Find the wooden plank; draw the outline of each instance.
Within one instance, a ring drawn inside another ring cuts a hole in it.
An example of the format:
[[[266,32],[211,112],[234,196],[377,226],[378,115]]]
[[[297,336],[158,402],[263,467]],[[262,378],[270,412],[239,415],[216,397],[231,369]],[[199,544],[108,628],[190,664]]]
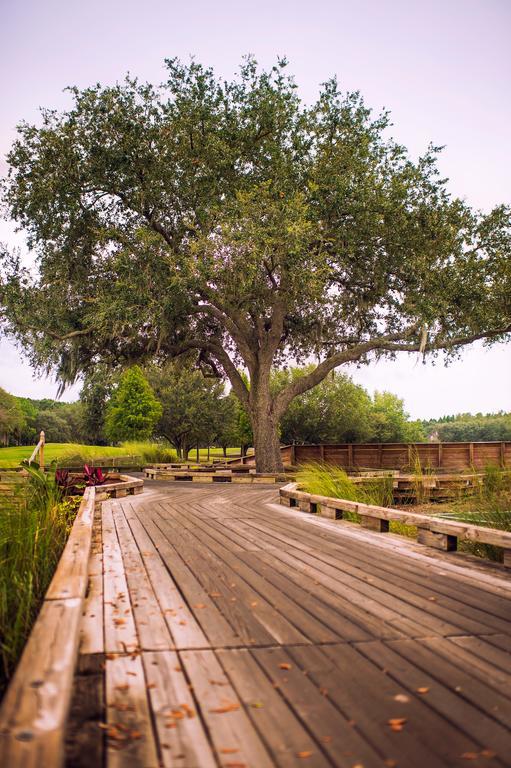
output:
[[[505,590],[506,582],[500,581],[500,587],[495,587],[491,590],[481,577],[482,573],[475,570],[449,568],[445,573],[445,563],[430,560],[424,564],[427,569],[427,584],[423,572],[417,569],[417,563],[414,559],[413,544],[405,540],[400,540],[398,551],[390,553],[387,548],[371,545],[359,535],[357,540],[343,537],[341,531],[336,530],[335,537],[327,533],[326,540],[303,521],[301,524],[294,523],[296,535],[301,535],[301,531],[307,530],[306,540],[308,544],[313,543],[318,545],[320,559],[324,557],[327,553],[366,572],[368,576],[375,576],[406,591],[424,595],[429,598],[433,594],[437,597],[442,597],[441,605],[446,605],[455,613],[461,612],[465,616],[479,621],[487,627],[487,632],[492,627],[504,632],[510,631],[511,627],[508,599],[509,589]],[[481,569],[485,571],[485,562],[480,562]],[[481,633],[481,627],[472,630]],[[275,519],[275,525],[281,526],[279,522]],[[304,534],[299,541],[306,539]],[[502,623],[497,617],[506,620]]]
[[[411,662],[402,655],[401,651],[405,650],[405,646],[396,645],[399,641],[392,641],[392,649],[388,643],[374,642],[357,644],[357,649],[381,669],[385,669],[388,675],[414,695],[420,687],[423,690],[427,688],[427,702],[430,707],[455,727],[477,743],[479,750],[490,750],[502,759],[503,764],[508,764],[509,746],[509,732],[491,717],[465,700],[462,691],[456,691],[454,685],[451,689],[450,681],[443,681],[430,674],[430,672],[417,667],[415,660]]]
[[[451,689],[459,692],[465,700],[469,702],[508,729],[508,739],[511,735],[511,690],[503,695],[494,687],[480,681],[472,669],[466,670],[460,660],[460,655],[452,644],[448,654],[446,645],[438,644],[438,638],[425,638],[417,642],[410,642],[406,640],[389,641],[388,645],[420,669],[424,670]]]
[[[218,531],[207,521],[202,520],[194,527],[195,535],[203,543],[225,563],[225,575],[235,595],[237,604],[244,603],[252,616],[271,633],[274,642],[283,644],[292,643],[308,643],[311,629],[314,637],[320,641],[336,640],[337,636],[291,600],[278,588],[269,582],[260,572],[257,557],[246,559],[240,556],[238,548],[228,548],[229,539],[225,535],[218,538]],[[184,524],[190,524],[184,515],[182,519]],[[358,640],[362,633],[358,632]]]
[[[138,639],[140,647],[145,650],[166,650],[173,647],[172,639],[156,596],[146,571],[142,557],[124,515],[122,505],[112,503],[112,513],[121,549],[132,609],[136,626]]]
[[[143,519],[143,523],[146,530],[175,581],[179,589],[189,606],[204,605],[204,609],[198,609],[199,613],[195,614],[207,639],[209,645],[224,647],[229,646],[239,646],[240,638],[226,621],[208,592],[194,575],[192,563],[188,564],[184,562],[178,551],[169,541],[146,513]]]
[[[255,727],[266,743],[274,760],[274,765],[284,768],[302,768],[304,763],[312,768],[320,768],[331,765],[307,729],[284,701],[270,680],[247,649],[218,651],[216,655],[238,695]],[[306,761],[298,755],[307,755]]]
[[[268,644],[276,641],[270,627],[259,621],[251,604],[256,603],[255,608],[265,608],[258,593],[239,580],[233,582],[235,575],[218,556],[197,537],[190,534],[181,521],[177,523],[169,517],[164,518],[161,514],[158,525],[168,538],[174,542],[180,553],[193,568],[199,580],[209,595],[214,597],[215,602],[239,639],[237,644]],[[286,628],[282,627],[284,620],[273,610],[272,620],[277,632],[284,632]],[[270,618],[266,609],[266,619]]]
[[[490,665],[506,675],[511,675],[511,655],[508,650],[505,650],[495,645],[495,640],[497,636],[493,635],[490,642],[485,638],[467,636],[451,637],[449,641],[470,652],[473,664],[478,664],[480,659],[486,664]],[[477,660],[473,659],[477,656]],[[503,635],[504,640],[506,639]]]
[[[94,504],[95,488],[86,488],[70,534],[45,598],[59,600],[66,598],[83,598],[87,587],[87,578],[92,529],[94,516]]]
[[[176,647],[181,648],[207,648],[209,643],[200,625],[186,603],[174,580],[162,560],[159,553],[141,522],[130,505],[124,504],[123,509],[144,561],[147,572],[152,584],[162,611]]]
[[[160,746],[163,764],[167,768],[216,768],[217,763],[209,742],[205,728],[177,653],[170,651],[161,652],[144,652],[142,656],[148,687],[150,702]]]
[[[64,728],[70,704],[74,670],[78,649],[78,630],[82,607],[81,598],[71,598],[64,600],[50,600],[44,602],[15,673],[4,697],[0,711],[0,765],[10,768],[53,768],[61,765],[64,752]]]
[[[335,765],[350,768],[355,765],[362,765],[366,768],[381,768],[382,762],[380,753],[370,746],[348,720],[314,684],[297,665],[286,649],[255,649],[252,654],[295,714],[311,733],[317,745],[317,751],[325,753]]]
[[[112,515],[112,502],[108,502],[103,505],[103,519],[102,534],[103,538],[104,578],[103,588],[104,596],[105,648],[106,653],[134,651],[140,647],[132,610],[121,551]]]
[[[274,768],[275,765],[264,743],[244,709],[241,700],[226,676],[213,651],[180,651],[181,660],[192,685],[196,699],[200,705],[201,713],[209,732],[213,745],[223,765],[232,762],[251,768]]]
[[[106,768],[160,768],[155,737],[152,727],[144,671],[140,655],[119,655],[114,658],[107,656],[106,665],[106,696],[108,729],[106,730],[107,748]]]
[[[488,660],[500,653],[484,642],[485,652],[489,658],[485,658],[471,652],[471,643],[466,644],[466,640],[480,642],[480,638],[468,637],[463,638],[424,638],[420,642],[436,654],[443,657],[456,666],[460,667],[464,674],[469,670],[471,676],[484,683],[484,689],[492,688],[504,697],[511,698],[511,659],[508,654],[501,654],[501,658],[505,655],[508,671],[503,671],[501,667],[497,667]],[[498,707],[498,700],[493,703]],[[509,702],[504,706],[509,708]],[[465,641],[460,643],[456,640]]]
[[[267,580],[272,583],[284,582],[282,587],[294,600],[328,628],[330,633],[327,642],[331,642],[337,639],[351,641],[373,638],[397,638],[403,636],[403,632],[370,612],[371,606],[354,602],[349,594],[334,593],[328,589],[324,589],[320,582],[314,579],[312,585],[315,589],[311,591],[311,580],[303,578],[300,573],[268,554],[259,558],[258,568]],[[301,625],[313,642],[326,642],[317,638],[317,634],[306,620]],[[246,555],[242,559],[248,559]]]
[[[461,631],[485,634],[494,631],[505,632],[510,630],[511,624],[507,600],[484,594],[472,605],[467,606],[455,599],[458,592],[463,590],[464,585],[457,581],[451,586],[449,597],[448,580],[444,576],[436,575],[436,583],[442,582],[447,595],[436,592],[430,582],[435,576],[422,577],[422,582],[400,573],[406,562],[402,554],[379,553],[377,546],[369,548],[365,541],[362,546],[351,543],[345,548],[332,543],[331,536],[326,542],[315,533],[306,536],[307,544],[302,544],[301,528],[294,531],[296,552],[292,553],[286,545],[287,557],[293,554],[323,570],[321,564],[325,563],[337,570],[337,578],[345,583],[344,572],[370,584],[381,591],[384,604],[388,604],[389,596],[394,599],[398,593],[400,600],[395,603],[396,607],[407,603],[415,606],[424,613],[424,620],[429,614],[447,622],[442,629],[442,633],[457,634]],[[275,521],[273,525],[273,541],[283,540],[289,545],[293,540],[280,534],[280,525]],[[485,603],[496,611],[496,615],[478,608]],[[317,550],[310,549],[311,542],[317,543]],[[281,559],[286,555],[276,551],[275,555]],[[300,552],[309,553],[314,558],[302,556]],[[251,525],[256,525],[255,521],[250,521]],[[380,558],[386,562],[380,564]],[[381,573],[382,566],[385,572]]]
[[[103,569],[102,533],[101,512],[101,504],[95,509],[91,545],[91,552],[88,567],[88,583],[80,625],[80,638],[79,649],[81,654],[100,654],[104,652],[104,626]]]
[[[370,745],[389,763],[395,762],[402,768],[408,768],[451,766],[453,759],[466,751],[474,750],[475,744],[458,732],[453,732],[452,728],[431,711],[419,693],[411,697],[407,690],[397,685],[348,643],[311,649],[309,654],[301,648],[288,649],[293,662],[343,714],[348,721],[356,723],[357,730]],[[406,718],[406,727],[399,731],[391,731],[388,720]]]

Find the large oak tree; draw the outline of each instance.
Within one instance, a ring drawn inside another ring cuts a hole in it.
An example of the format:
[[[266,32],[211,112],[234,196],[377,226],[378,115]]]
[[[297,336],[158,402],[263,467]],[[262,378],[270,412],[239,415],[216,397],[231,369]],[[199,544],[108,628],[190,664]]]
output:
[[[97,362],[120,366],[151,360],[161,361],[195,349],[197,366],[212,375],[226,376],[252,419],[258,470],[274,470],[281,465],[277,423],[292,399],[320,382],[336,366],[404,352],[456,354],[462,346],[477,339],[504,340],[511,329],[510,210],[500,205],[485,216],[450,196],[438,172],[434,146],[415,163],[389,135],[389,115],[373,116],[358,93],[341,93],[334,78],[323,85],[316,104],[303,104],[281,61],[267,73],[247,59],[234,81],[224,82],[203,66],[168,60],[166,82],[157,88],[129,79],[119,86],[72,89],[73,105],[67,112],[43,111],[40,126],[22,124],[9,156],[10,171],[3,193],[9,214],[28,234],[30,247],[37,253],[37,275],[24,271],[15,255],[6,255],[1,290],[5,327],[25,345],[34,365],[47,366],[66,382]],[[304,360],[317,359],[317,366],[272,397],[269,371],[289,359]],[[239,372],[248,371],[249,387]]]

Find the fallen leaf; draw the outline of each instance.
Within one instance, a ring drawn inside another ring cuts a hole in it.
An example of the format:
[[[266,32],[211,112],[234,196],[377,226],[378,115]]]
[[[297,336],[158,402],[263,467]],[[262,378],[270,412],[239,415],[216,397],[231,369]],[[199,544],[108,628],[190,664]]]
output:
[[[198,603],[200,604],[195,604],[194,608],[195,607],[197,609],[202,609],[206,608],[206,605],[202,603]]]
[[[297,753],[297,757],[302,758],[308,758],[312,756],[314,752],[310,751],[302,751]]]
[[[115,686],[116,690],[122,691],[126,691],[130,688],[129,684],[120,684]]]
[[[392,731],[397,732],[402,731],[403,727],[406,722],[406,718],[393,718],[388,721],[388,723]]]
[[[474,752],[466,752],[461,755],[462,760],[463,759],[468,760],[475,760],[479,757],[478,753]]]
[[[239,748],[222,748],[218,751],[223,754],[233,754],[239,752]]]
[[[188,718],[192,718],[195,717],[195,711],[187,704],[182,704],[181,706],[183,710]]]
[[[395,701],[402,703],[406,703],[410,701],[410,699],[407,695],[403,694],[398,694],[393,697]]]
[[[265,705],[261,702],[257,702],[257,701],[255,702],[251,702],[250,705],[253,708],[263,708],[264,706]]]
[[[416,689],[419,694],[425,694],[429,692],[429,687],[420,687]]]
[[[228,703],[222,706],[208,710],[212,713],[217,714],[221,714],[231,712],[240,709],[240,704],[234,702]]]
[[[292,665],[289,663],[280,663],[279,666],[280,669],[284,670],[288,670],[292,669]]]

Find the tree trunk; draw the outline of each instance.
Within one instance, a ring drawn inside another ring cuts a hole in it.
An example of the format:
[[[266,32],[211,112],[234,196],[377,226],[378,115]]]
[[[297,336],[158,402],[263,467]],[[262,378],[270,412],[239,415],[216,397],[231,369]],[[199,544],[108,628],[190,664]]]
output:
[[[227,446],[223,445],[225,446],[222,446],[223,454],[224,458],[227,458]]]
[[[252,429],[253,433],[256,465],[256,471],[272,473],[283,471],[283,464],[280,449],[280,443],[278,431],[278,422],[273,412],[273,402],[269,389],[270,370],[268,366],[268,370],[261,370],[257,379],[251,381],[250,401]]]

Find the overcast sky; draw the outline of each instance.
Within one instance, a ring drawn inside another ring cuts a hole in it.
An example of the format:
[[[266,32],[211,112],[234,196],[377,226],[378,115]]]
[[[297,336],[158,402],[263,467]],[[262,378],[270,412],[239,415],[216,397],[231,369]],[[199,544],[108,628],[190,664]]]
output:
[[[408,147],[414,157],[424,151],[429,141],[446,146],[439,163],[452,191],[483,211],[500,202],[511,203],[511,159],[509,136],[511,117],[511,0],[491,0],[261,0],[257,2],[196,0],[86,0],[0,0],[0,176],[6,172],[5,155],[14,137],[16,123],[22,119],[37,121],[39,106],[62,108],[69,103],[64,86],[114,83],[128,71],[155,83],[163,79],[163,58],[177,56],[186,59],[191,55],[230,78],[244,54],[253,53],[262,65],[271,65],[279,54],[287,56],[304,100],[314,100],[319,84],[335,73],[345,89],[359,89],[373,109],[389,108],[393,114],[393,136]],[[408,411],[416,418],[455,412],[511,410],[511,345],[486,350],[480,344],[464,351],[462,359],[448,368],[421,364],[414,355],[352,371],[354,379],[372,391],[387,388],[405,399]],[[14,393],[36,397],[55,396],[57,385],[49,380],[35,378],[10,341],[0,338],[0,386]],[[15,234],[11,223],[0,221],[0,240],[23,246],[23,237]],[[67,392],[63,399],[76,397],[77,387]]]

